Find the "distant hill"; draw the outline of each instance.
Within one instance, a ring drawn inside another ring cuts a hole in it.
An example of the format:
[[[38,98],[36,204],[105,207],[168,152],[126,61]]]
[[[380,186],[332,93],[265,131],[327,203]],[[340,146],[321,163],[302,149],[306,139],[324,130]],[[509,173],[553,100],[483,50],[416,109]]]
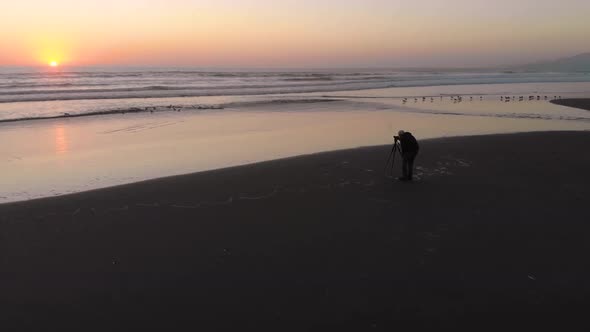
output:
[[[536,63],[523,66],[523,69],[527,70],[536,71],[545,71],[578,72],[590,72],[590,53],[584,53],[571,57],[563,58],[552,61]]]

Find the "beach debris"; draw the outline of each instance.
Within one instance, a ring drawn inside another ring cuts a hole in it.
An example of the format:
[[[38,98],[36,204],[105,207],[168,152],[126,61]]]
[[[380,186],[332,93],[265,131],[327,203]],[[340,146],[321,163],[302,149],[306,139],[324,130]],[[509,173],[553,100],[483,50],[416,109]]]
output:
[[[449,171],[450,170],[446,167],[441,165],[445,165],[441,162],[436,162],[439,166],[433,169],[427,168],[421,166],[417,166],[416,169],[416,179],[420,179],[425,178],[430,176],[441,175],[452,175],[453,173]]]
[[[227,201],[215,202],[206,202],[208,201],[198,202],[198,203],[194,205],[176,204],[171,205],[169,206],[173,208],[188,209],[198,209],[202,207],[209,206],[224,205],[228,205],[233,203],[233,196],[232,197],[231,195]]]
[[[275,187],[272,192],[271,192],[268,194],[257,196],[248,196],[240,195],[238,199],[241,200],[257,200],[269,198],[277,194],[278,192],[278,187]]]
[[[125,205],[127,206],[124,206],[120,208],[114,208],[106,210],[106,212],[117,211],[125,211],[129,210],[129,206]]]
[[[201,206],[210,205],[210,206],[221,205],[228,205],[233,203],[233,196],[230,196],[228,200],[219,202],[201,202],[197,205]]]
[[[180,205],[178,204],[170,205],[170,207],[178,209],[199,209],[201,206],[200,202],[199,204],[195,205]]]
[[[470,165],[471,164],[465,161],[460,159],[456,159],[456,161],[459,165],[460,166],[465,167],[469,167]]]
[[[200,208],[200,204],[197,205],[171,205],[172,208],[191,209],[196,209]]]
[[[535,281],[538,279],[533,275],[529,274],[528,277],[530,280]]]
[[[470,167],[472,163],[466,160],[454,157],[450,155],[446,155],[441,158],[448,160],[443,163],[439,161],[437,161],[437,165],[455,166],[466,167]]]
[[[425,239],[429,240],[436,239],[440,238],[440,235],[432,232],[423,232],[425,233],[421,233]]]
[[[343,187],[351,184],[351,182],[349,181],[344,181],[340,183],[339,182],[338,186]]]
[[[147,203],[137,203],[136,206],[143,207],[160,207],[160,204],[156,202],[156,203],[149,204]]]

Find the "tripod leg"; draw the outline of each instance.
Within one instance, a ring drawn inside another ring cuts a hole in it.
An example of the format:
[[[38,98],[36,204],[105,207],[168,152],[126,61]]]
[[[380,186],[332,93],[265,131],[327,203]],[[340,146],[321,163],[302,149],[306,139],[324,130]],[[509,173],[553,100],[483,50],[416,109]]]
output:
[[[391,154],[393,154],[391,170],[391,176],[393,177],[395,161],[395,156],[398,151],[398,148],[397,143],[394,143],[394,146],[392,151],[393,153]]]
[[[387,167],[392,156],[396,157],[394,155],[395,146],[393,146],[391,151],[389,155],[386,163],[384,167],[384,173],[387,169]]]

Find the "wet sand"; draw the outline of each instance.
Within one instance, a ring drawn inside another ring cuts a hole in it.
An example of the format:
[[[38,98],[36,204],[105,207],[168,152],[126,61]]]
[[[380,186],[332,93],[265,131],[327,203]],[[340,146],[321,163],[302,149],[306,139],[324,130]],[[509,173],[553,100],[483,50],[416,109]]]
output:
[[[330,152],[149,181],[66,196],[0,205],[0,325],[3,331],[69,329],[84,331],[175,330],[228,331],[334,331],[449,330],[531,330],[551,326],[569,329],[588,324],[586,317],[590,305],[589,220],[590,174],[590,132],[553,132],[449,138],[423,141],[417,162],[419,181],[405,184],[384,176],[383,168],[391,147],[383,146]]]
[[[218,110],[192,110],[174,111],[165,107],[165,111],[143,112],[94,116],[74,116],[43,120],[0,123],[0,141],[12,143],[0,145],[0,174],[4,175],[0,183],[0,203],[54,196],[130,183],[167,176],[184,174],[306,154],[390,143],[392,132],[397,132],[399,126],[410,128],[419,138],[541,131],[553,131],[590,130],[590,112],[552,104],[546,101],[516,102],[504,103],[497,97],[490,97],[480,101],[453,102],[449,97],[434,101],[405,103],[399,98],[360,99],[313,103],[309,102],[268,103]],[[368,94],[383,96],[396,91],[388,90],[378,92],[364,91]]]

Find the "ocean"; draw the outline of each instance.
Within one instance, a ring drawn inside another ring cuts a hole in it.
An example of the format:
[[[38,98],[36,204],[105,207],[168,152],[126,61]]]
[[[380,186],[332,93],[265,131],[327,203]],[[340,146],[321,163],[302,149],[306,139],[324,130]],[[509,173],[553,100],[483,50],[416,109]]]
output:
[[[174,106],[199,109],[217,109],[238,103],[254,103],[277,99],[304,98],[294,94],[393,88],[437,86],[550,82],[590,82],[590,73],[560,73],[506,72],[487,70],[399,70],[386,69],[308,70],[304,71],[288,70],[209,70],[185,68],[128,68],[124,67],[94,68],[0,68],[0,121],[29,120],[39,118],[79,115],[148,111],[168,111]],[[181,97],[210,97],[206,98],[176,99],[173,106],[170,99]]]

